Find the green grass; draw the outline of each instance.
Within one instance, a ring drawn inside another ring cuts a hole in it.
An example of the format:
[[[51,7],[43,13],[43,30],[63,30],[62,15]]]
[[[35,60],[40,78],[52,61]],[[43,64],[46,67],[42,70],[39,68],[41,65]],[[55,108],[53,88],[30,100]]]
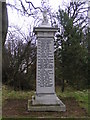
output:
[[[5,99],[31,99],[31,98],[34,93],[34,91],[15,91],[10,88],[8,88],[8,87],[4,85],[2,88],[2,100],[4,103]]]
[[[63,92],[59,92],[61,91],[59,87],[57,87],[56,92],[59,98],[60,97],[65,97],[65,98],[69,97],[73,97],[77,100],[75,101],[78,101],[79,105],[84,108],[88,111],[88,90],[86,90],[78,91],[72,88],[66,88],[64,92],[62,93]]]
[[[73,97],[77,100],[75,101],[78,101],[79,105],[87,110],[88,110],[88,90],[86,90],[78,91],[72,88],[68,87],[66,87],[64,92],[62,94],[60,87],[56,87],[56,92],[58,97],[66,98],[69,97]],[[5,99],[31,99],[32,95],[34,95],[34,91],[15,91],[10,88],[8,88],[8,87],[4,85],[2,88],[3,89],[2,96],[2,100],[4,103]]]

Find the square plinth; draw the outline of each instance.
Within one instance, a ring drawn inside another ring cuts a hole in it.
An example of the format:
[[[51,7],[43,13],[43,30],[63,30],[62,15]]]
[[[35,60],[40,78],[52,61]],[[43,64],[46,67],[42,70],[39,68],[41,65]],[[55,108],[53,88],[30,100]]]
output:
[[[28,100],[28,111],[66,111],[66,107],[63,103],[56,95],[57,94],[38,94],[40,95],[36,95],[35,98],[33,95],[32,100]]]

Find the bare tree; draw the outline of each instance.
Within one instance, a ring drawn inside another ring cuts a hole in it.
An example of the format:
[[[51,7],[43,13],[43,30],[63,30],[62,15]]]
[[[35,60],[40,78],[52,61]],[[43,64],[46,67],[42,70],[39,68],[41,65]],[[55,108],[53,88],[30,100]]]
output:
[[[8,58],[7,56],[8,66],[6,71],[7,77],[7,81],[5,81],[9,84],[13,83],[13,86],[16,91],[17,88],[22,89],[23,89],[23,83],[25,80],[23,79],[29,80],[25,77],[24,79],[24,76],[31,75],[31,71],[29,74],[29,69],[31,69],[34,64],[35,66],[36,58],[36,47],[34,34],[33,34],[29,32],[28,36],[24,36],[26,35],[21,31],[18,29],[17,29],[13,31],[9,31],[8,34],[7,40],[6,42],[6,46],[5,44],[7,51]],[[35,71],[34,69],[33,73]],[[19,78],[23,77],[22,78],[22,79]]]

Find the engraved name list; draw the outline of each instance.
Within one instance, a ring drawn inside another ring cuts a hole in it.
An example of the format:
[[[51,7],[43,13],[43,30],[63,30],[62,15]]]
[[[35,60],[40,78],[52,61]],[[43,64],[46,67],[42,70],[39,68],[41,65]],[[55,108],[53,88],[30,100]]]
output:
[[[37,47],[38,45],[37,52],[37,64],[38,74],[37,75],[38,83],[37,83],[39,87],[52,87],[53,85],[53,81],[54,75],[53,77],[54,73],[54,56],[53,52],[54,46],[53,48],[54,44],[53,46],[53,40],[49,38],[44,38],[46,39],[41,38],[37,40],[39,41],[38,42],[37,45],[38,43]]]

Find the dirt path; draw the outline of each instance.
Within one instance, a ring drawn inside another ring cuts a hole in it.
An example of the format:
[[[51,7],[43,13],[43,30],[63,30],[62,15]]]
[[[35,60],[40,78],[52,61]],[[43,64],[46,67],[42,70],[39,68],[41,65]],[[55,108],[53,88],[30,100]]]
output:
[[[3,105],[2,114],[3,112],[3,117],[11,117],[9,118],[13,117],[11,118],[18,117],[25,117],[23,118],[28,117],[87,117],[87,113],[85,109],[80,107],[77,101],[73,98],[66,98],[62,100],[66,106],[66,110],[67,108],[66,112],[28,112],[27,109],[27,100],[17,99],[9,99],[7,100],[5,105]]]

